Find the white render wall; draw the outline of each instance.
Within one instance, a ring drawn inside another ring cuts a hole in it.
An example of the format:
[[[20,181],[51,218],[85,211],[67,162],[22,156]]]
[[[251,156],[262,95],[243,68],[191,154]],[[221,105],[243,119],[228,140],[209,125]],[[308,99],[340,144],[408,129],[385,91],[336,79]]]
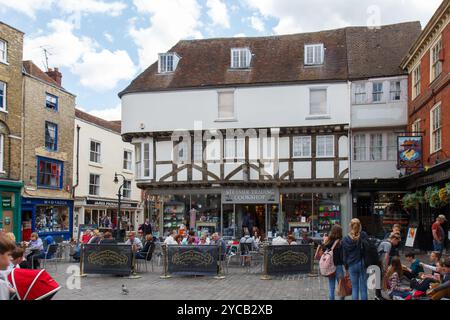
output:
[[[287,85],[240,88],[235,88],[235,109],[236,121],[217,121],[218,115],[218,89],[180,90],[176,91],[126,94],[122,98],[122,133],[170,131],[177,129],[194,130],[194,121],[202,121],[203,129],[211,129],[277,127],[289,127],[346,124],[350,123],[350,91],[348,82],[340,82],[338,83],[326,83],[318,85]],[[307,118],[309,114],[309,88],[327,88],[327,99],[329,118],[311,120]]]
[[[81,127],[80,132],[79,165],[79,184],[76,190],[76,197],[84,197],[89,196],[89,173],[100,174],[100,193],[98,197],[104,198],[117,199],[117,192],[122,180],[120,177],[117,185],[113,182],[115,172],[122,174],[128,179],[132,181],[131,200],[140,201],[140,190],[138,189],[134,180],[134,147],[132,144],[123,142],[120,134],[111,131],[77,118],[75,120],[74,147],[74,165],[73,178],[76,183],[77,126]],[[90,156],[90,143],[91,139],[101,142],[101,164],[97,164],[89,162]],[[123,170],[123,153],[125,149],[132,151],[132,171]],[[124,199],[125,202],[130,199]]]

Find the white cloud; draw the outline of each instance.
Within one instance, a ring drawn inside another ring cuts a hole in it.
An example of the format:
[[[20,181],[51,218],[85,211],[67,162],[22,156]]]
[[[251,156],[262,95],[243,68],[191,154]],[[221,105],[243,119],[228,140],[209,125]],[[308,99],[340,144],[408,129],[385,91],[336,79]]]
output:
[[[120,80],[130,80],[136,74],[136,69],[127,52],[122,50],[118,50],[113,52],[105,49],[99,52],[90,52],[83,54],[82,61],[72,66],[72,72],[80,77],[80,81],[83,86],[88,87],[94,90],[99,91],[109,90],[114,88]]]
[[[20,12],[34,19],[36,18],[36,12],[39,11],[49,10],[55,7],[59,8],[64,13],[101,13],[116,16],[120,15],[127,5],[120,1],[109,1],[109,2],[101,0],[0,0],[0,5],[7,8]]]
[[[264,32],[265,28],[264,23],[261,18],[258,17],[254,15],[255,16],[253,16],[249,18],[252,28],[260,32]]]
[[[208,16],[211,18],[213,27],[214,26],[221,26],[225,28],[230,28],[230,19],[229,17],[226,3],[225,3],[220,0],[207,0],[206,6],[208,7]]]
[[[138,47],[138,51],[140,62],[140,68],[145,68],[157,60],[157,53],[167,51],[181,39],[186,38],[203,38],[199,29],[202,25],[200,21],[201,13],[201,7],[196,0],[134,0],[133,2],[138,12],[149,16],[150,26],[146,28],[138,28],[135,24],[135,20],[131,22],[129,32],[135,43]]]
[[[274,33],[278,34],[315,31],[342,27],[350,25],[358,25],[365,26],[373,21],[374,14],[372,10],[367,11],[374,5],[375,1],[371,0],[354,0],[338,1],[322,0],[308,1],[307,5],[302,1],[280,0],[245,0],[246,4],[251,8],[255,10],[265,18],[274,18],[278,21],[276,26],[273,29]],[[420,20],[424,27],[441,2],[441,0],[430,0],[426,1],[420,0],[401,0],[397,1],[393,0],[378,0],[375,5],[379,8],[379,19],[376,18],[380,24],[388,24],[414,20]]]
[[[89,113],[100,118],[110,121],[117,120],[121,120],[121,104],[118,104],[116,107],[103,109],[96,109],[88,111],[88,113]],[[82,108],[77,107],[80,109]]]
[[[98,91],[113,89],[120,80],[129,80],[136,74],[136,68],[126,51],[120,50],[112,52],[106,49],[100,50],[98,44],[90,38],[77,36],[74,32],[74,25],[62,20],[52,20],[47,26],[53,31],[47,36],[25,37],[24,52],[25,60],[31,60],[44,69],[42,48],[45,47],[50,52],[49,61],[49,67],[68,67],[74,74],[79,76],[82,85]]]
[[[239,34],[236,34],[232,37],[246,37],[245,33],[237,33]]]
[[[104,36],[107,40],[108,41],[112,43],[113,41],[114,43],[114,38],[110,33],[106,32],[105,31]]]

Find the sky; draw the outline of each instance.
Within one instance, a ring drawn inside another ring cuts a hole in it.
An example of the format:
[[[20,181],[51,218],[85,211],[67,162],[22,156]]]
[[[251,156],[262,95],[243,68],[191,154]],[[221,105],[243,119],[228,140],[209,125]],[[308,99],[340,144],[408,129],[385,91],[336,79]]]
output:
[[[47,54],[49,68],[59,67],[63,75],[63,87],[77,96],[77,107],[108,120],[120,120],[120,100],[117,95],[122,90],[140,73],[157,60],[158,53],[167,51],[181,39],[196,39],[221,37],[262,36],[316,31],[351,26],[374,26],[409,21],[420,21],[423,28],[443,0],[227,0],[37,0],[0,0],[0,20],[24,32],[24,60],[31,60],[42,69],[46,69],[45,50]]]

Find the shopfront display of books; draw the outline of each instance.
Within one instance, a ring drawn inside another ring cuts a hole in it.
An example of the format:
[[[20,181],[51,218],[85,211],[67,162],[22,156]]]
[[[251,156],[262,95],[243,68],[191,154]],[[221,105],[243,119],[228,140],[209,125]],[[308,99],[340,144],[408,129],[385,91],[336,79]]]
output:
[[[163,219],[163,229],[164,233],[172,231],[178,229],[179,225],[183,223],[184,219],[185,209],[185,204],[181,202],[172,202],[164,204]]]
[[[321,232],[329,232],[334,224],[340,224],[341,222],[341,218],[340,205],[332,204],[326,204],[324,205],[320,205],[319,208],[319,212],[318,231]]]

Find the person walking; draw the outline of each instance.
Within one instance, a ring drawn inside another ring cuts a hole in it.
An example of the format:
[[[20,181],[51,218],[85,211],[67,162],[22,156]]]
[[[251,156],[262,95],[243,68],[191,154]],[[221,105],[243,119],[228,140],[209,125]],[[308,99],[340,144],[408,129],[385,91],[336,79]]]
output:
[[[352,300],[367,300],[368,295],[367,292],[367,281],[368,277],[366,271],[363,260],[362,241],[367,239],[367,234],[362,229],[361,223],[359,219],[355,218],[351,220],[349,227],[350,229],[349,234],[344,238],[342,243],[343,249],[343,259],[349,273],[352,286]]]
[[[336,271],[334,275],[328,277],[329,287],[329,300],[335,300],[335,293],[336,285],[344,276],[344,270],[343,251],[342,240],[343,236],[342,231],[342,227],[336,224],[331,228],[330,235],[323,241],[322,248],[323,252],[326,252],[327,250],[331,250],[334,245],[333,254],[333,262],[336,268]],[[344,300],[346,297],[340,297],[339,300]]]
[[[445,216],[441,214],[436,219],[432,226],[433,244],[433,250],[438,252],[442,254],[443,250],[445,235],[444,230],[442,226],[447,220]]]

